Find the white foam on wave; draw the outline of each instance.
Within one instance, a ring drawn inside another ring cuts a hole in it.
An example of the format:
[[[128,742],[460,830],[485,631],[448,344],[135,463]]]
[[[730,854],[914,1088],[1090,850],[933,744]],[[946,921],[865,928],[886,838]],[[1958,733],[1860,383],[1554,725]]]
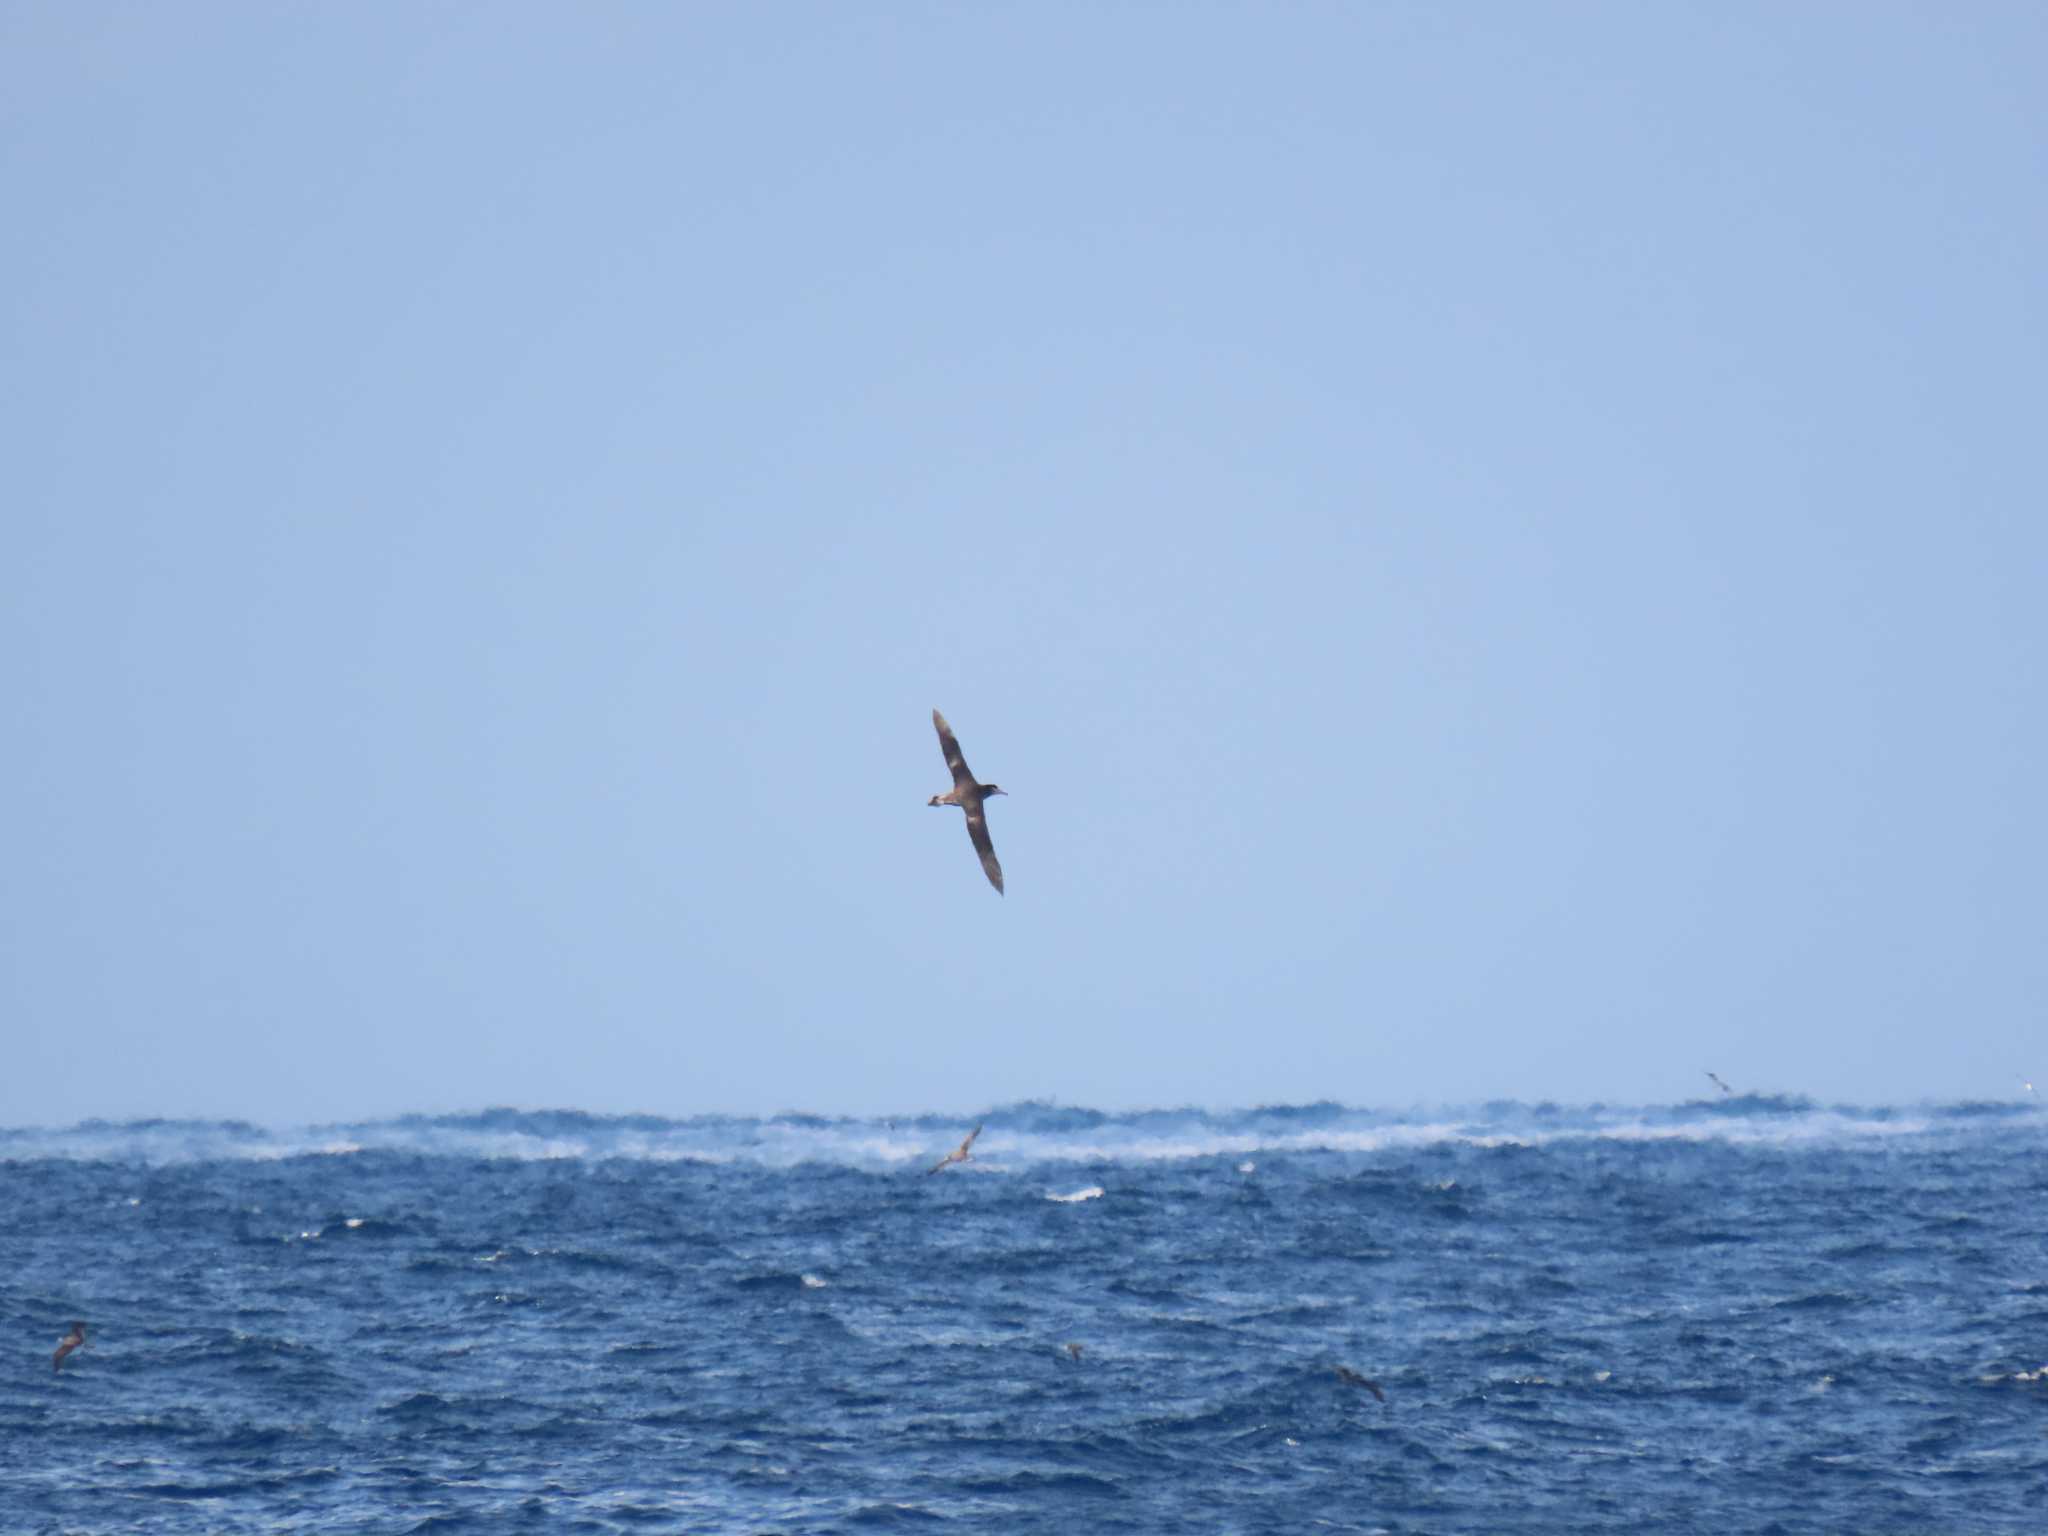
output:
[[[819,1289],[826,1288],[829,1282],[816,1275],[806,1272],[800,1275],[802,1285],[807,1289]]]
[[[1105,1194],[1101,1186],[1090,1186],[1067,1194],[1048,1193],[1045,1198],[1056,1203],[1076,1203],[1099,1198]]]
[[[2048,1138],[2048,1115],[2018,1114],[1999,1122],[1943,1115],[1937,1106],[1866,1110],[1779,1102],[1747,1113],[1712,1105],[1581,1107],[1502,1105],[1418,1114],[1327,1107],[1316,1112],[1184,1110],[1080,1117],[1023,1106],[976,1144],[974,1159],[947,1170],[953,1175],[1010,1173],[1053,1164],[1151,1165],[1216,1159],[1246,1175],[1273,1160],[1324,1153],[1361,1157],[1445,1147],[1492,1151],[1591,1143],[1711,1143],[1791,1151],[1840,1145],[1945,1146],[1957,1139],[1989,1133]],[[891,1176],[928,1167],[957,1137],[956,1118],[933,1116],[895,1120],[785,1116],[764,1119],[726,1116],[666,1121],[644,1115],[616,1119],[549,1111],[493,1111],[489,1115],[402,1119],[287,1129],[209,1122],[88,1123],[71,1130],[0,1131],[0,1157],[169,1164],[391,1154],[519,1162],[623,1160],[777,1170],[817,1164]]]
[[[1657,1124],[1639,1119],[1588,1131],[1558,1131],[1532,1137],[1532,1144],[1541,1145],[1561,1140],[1594,1139],[1622,1142],[1715,1142],[1746,1146],[1785,1146],[1844,1143],[1923,1136],[1934,1128],[1927,1118],[1878,1119],[1853,1117],[1836,1112],[1818,1110],[1792,1117],[1718,1118],[1703,1122]]]

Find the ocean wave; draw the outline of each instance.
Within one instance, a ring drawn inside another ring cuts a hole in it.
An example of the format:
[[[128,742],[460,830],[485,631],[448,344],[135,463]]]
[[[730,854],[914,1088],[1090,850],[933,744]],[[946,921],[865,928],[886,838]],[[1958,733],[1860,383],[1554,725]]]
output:
[[[1558,1105],[1494,1101],[1477,1107],[1395,1111],[1347,1107],[1333,1102],[1230,1110],[1186,1108],[1109,1112],[1027,1102],[966,1114],[881,1117],[599,1115],[581,1111],[509,1109],[299,1127],[261,1127],[246,1121],[90,1120],[68,1128],[0,1128],[0,1162],[55,1160],[148,1166],[327,1158],[466,1160],[481,1162],[668,1162],[778,1169],[823,1165],[878,1175],[920,1171],[956,1143],[962,1125],[987,1124],[972,1163],[959,1170],[1005,1171],[1044,1165],[1106,1166],[1223,1160],[1242,1173],[1250,1161],[1328,1155],[1367,1157],[1451,1148],[1522,1150],[1565,1144],[1719,1143],[1742,1149],[1946,1145],[1959,1136],[2023,1134],[2048,1141],[2048,1116],[2030,1103],[1825,1107],[1805,1098],[1753,1095],[1664,1106]]]

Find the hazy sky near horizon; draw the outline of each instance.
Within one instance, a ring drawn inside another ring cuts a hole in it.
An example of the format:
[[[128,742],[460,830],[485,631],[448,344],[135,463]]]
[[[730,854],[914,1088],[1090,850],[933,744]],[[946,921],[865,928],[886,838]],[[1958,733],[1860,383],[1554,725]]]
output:
[[[1,1125],[164,1114],[294,1122],[502,1104],[648,1112],[959,1110],[1033,1096],[1094,1105],[1689,1098],[1710,1066],[1737,1085],[1859,1101],[2002,1096],[2044,1076],[2048,300],[2048,10],[2032,4],[150,6],[0,3],[2,523]],[[945,789],[934,705],[986,780],[1009,896],[988,889]]]

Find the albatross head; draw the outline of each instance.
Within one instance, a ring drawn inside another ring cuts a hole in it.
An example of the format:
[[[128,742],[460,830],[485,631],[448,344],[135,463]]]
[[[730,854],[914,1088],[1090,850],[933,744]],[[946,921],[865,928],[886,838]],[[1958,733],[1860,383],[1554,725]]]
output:
[[[1007,795],[1007,791],[994,784],[985,784],[977,786],[984,798],[999,795]]]

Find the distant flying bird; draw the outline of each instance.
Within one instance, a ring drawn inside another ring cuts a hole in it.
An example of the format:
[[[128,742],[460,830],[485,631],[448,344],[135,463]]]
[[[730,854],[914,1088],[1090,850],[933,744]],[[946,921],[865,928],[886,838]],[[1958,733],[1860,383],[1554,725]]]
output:
[[[965,813],[967,830],[988,879],[1000,895],[1004,890],[1003,873],[992,845],[985,818],[984,803],[986,798],[1007,793],[997,785],[977,783],[966,763],[957,740],[944,716],[935,707],[932,717],[953,782],[953,788],[948,792],[932,796],[927,806],[959,806]]]
[[[70,1326],[70,1331],[60,1342],[53,1356],[53,1372],[61,1371],[62,1364],[69,1355],[86,1344],[86,1324],[81,1321],[73,1321]]]
[[[1077,1342],[1069,1342],[1065,1347],[1067,1353],[1076,1363],[1082,1359],[1084,1351],[1083,1346]]]
[[[978,1125],[954,1151],[948,1154],[930,1169],[927,1176],[935,1174],[950,1165],[967,1161],[971,1158],[970,1147],[981,1132],[982,1126]]]
[[[2022,1076],[2018,1078],[2027,1094],[2031,1096],[2036,1096],[2036,1090],[2034,1084]]]
[[[1334,1369],[1334,1373],[1340,1382],[1367,1390],[1382,1404],[1386,1401],[1384,1392],[1379,1384],[1339,1364]]]
[[[1710,1070],[1705,1073],[1720,1089],[1724,1095],[1732,1095],[1733,1091],[1717,1074]]]

